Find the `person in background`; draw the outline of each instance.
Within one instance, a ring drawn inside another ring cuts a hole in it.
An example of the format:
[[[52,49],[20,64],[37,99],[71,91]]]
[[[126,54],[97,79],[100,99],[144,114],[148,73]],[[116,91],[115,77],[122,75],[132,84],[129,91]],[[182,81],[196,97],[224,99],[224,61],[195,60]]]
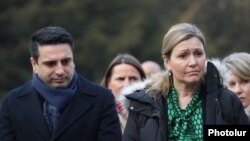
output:
[[[159,64],[153,61],[149,60],[148,61],[144,61],[142,64],[142,67],[145,73],[147,78],[149,78],[152,74],[159,73],[162,71],[162,70]]]
[[[37,30],[32,36],[30,46],[31,56],[30,60],[33,71],[33,78],[21,86],[10,91],[4,99],[0,108],[0,140],[3,141],[86,141],[120,141],[122,135],[117,112],[115,106],[114,96],[112,95],[111,91],[96,84],[92,83],[76,72],[73,55],[73,51],[75,48],[74,41],[72,35],[62,27],[54,26],[49,26]]]
[[[144,80],[145,78],[145,74],[143,70],[139,61],[133,56],[129,54],[118,54],[111,62],[107,68],[105,72],[104,76],[101,82],[101,85],[111,90],[116,98],[120,95],[120,91],[125,87],[132,84],[133,83]],[[127,114],[122,108],[119,102],[117,100],[116,102],[116,109],[117,109],[121,125],[122,131],[124,130],[126,124],[127,118]]]
[[[222,60],[222,65],[224,68],[224,80],[226,85],[228,89],[232,91],[238,96],[242,103],[244,107],[245,111],[249,118],[250,121],[250,54],[245,52],[240,52],[238,53],[233,53],[226,57]]]
[[[156,141],[189,140],[202,141],[204,136],[203,133],[203,125],[223,125],[250,124],[245,113],[242,105],[238,97],[222,85],[221,78],[215,66],[210,62],[206,62],[205,45],[205,40],[203,34],[195,25],[188,23],[178,23],[180,24],[173,25],[165,35],[163,40],[162,51],[162,57],[166,71],[153,76],[141,84],[137,84],[128,87],[123,90],[120,99],[121,104],[126,107],[129,112],[126,127],[123,134],[123,141]]]

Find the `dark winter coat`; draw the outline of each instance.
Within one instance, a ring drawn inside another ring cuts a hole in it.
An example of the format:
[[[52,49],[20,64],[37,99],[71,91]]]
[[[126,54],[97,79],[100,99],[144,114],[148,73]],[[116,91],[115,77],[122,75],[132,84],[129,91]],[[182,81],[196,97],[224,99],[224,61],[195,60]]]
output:
[[[161,94],[153,92],[145,91],[148,89],[142,86],[140,89],[136,89],[132,94],[126,95],[127,100],[123,101],[127,107],[129,111],[129,115],[126,127],[124,133],[123,137],[123,141],[167,141],[167,137],[169,125],[167,123],[167,105],[166,98]],[[216,125],[239,124],[249,124],[248,120],[241,103],[237,96],[230,91],[224,88],[221,81],[222,81],[218,72],[214,65],[208,61],[207,66],[207,70],[205,80],[205,84],[201,87],[203,118],[203,124],[208,125]]]
[[[46,121],[43,115],[41,99],[29,82],[18,88],[10,92],[4,100],[0,109],[0,141],[112,141],[121,141],[121,129],[117,113],[115,107],[114,97],[110,91],[92,83],[82,77],[78,76],[77,89],[78,87],[77,93],[70,103],[65,108],[60,118],[58,129],[54,135],[51,135]]]

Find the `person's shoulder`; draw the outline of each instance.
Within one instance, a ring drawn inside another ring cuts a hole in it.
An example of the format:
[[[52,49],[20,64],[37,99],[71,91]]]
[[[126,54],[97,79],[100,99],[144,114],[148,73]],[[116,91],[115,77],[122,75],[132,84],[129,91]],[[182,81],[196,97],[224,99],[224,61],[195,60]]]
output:
[[[32,87],[31,86],[31,81],[28,81],[26,82],[22,85],[12,89],[8,92],[9,93],[5,95],[5,99],[12,99],[17,97],[24,93],[26,93],[28,90],[29,92]]]
[[[235,94],[231,91],[225,87],[223,87],[223,89],[222,87],[219,95],[222,103],[224,103],[224,105],[230,105],[239,104],[241,103],[239,99],[236,95],[237,94]]]
[[[84,77],[80,75],[78,75],[78,86],[80,90],[85,92],[90,93],[94,95],[102,94],[103,95],[107,94],[108,95],[112,94],[110,90],[94,82],[92,82]]]
[[[221,92],[220,92],[223,97],[228,97],[233,98],[237,97],[234,93],[225,87],[223,87],[222,89],[221,87]]]
[[[150,106],[158,101],[161,98],[155,93],[157,92],[150,91],[147,86],[148,81],[145,81],[141,82],[135,83],[122,89],[120,96],[117,99],[121,104],[124,110],[125,108],[128,112],[128,110],[131,105],[134,105],[134,107],[138,107],[138,108],[146,105]],[[136,105],[138,106],[135,106]]]
[[[137,100],[141,99],[142,96],[145,95],[146,82],[144,81],[142,82],[138,82],[131,85],[125,87],[121,90],[120,94],[121,95],[117,98],[122,101],[125,99],[134,100],[132,99],[137,99]]]
[[[235,94],[231,91],[226,88],[223,88],[221,91],[219,100],[220,104],[221,111],[224,118],[228,123],[237,124],[249,124],[249,122],[246,114],[245,113],[244,108],[241,101],[240,100],[236,94]]]

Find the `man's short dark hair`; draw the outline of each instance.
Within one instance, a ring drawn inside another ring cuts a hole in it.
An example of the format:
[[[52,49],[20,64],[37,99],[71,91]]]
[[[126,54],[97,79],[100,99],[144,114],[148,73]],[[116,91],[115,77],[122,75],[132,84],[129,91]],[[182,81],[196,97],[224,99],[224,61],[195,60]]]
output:
[[[49,27],[45,27],[38,30],[32,35],[31,40],[30,47],[31,57],[33,57],[36,62],[39,56],[38,47],[40,45],[53,45],[55,44],[68,43],[70,46],[73,53],[75,47],[74,45],[74,41],[72,35],[67,31],[63,28],[58,26],[47,26]]]

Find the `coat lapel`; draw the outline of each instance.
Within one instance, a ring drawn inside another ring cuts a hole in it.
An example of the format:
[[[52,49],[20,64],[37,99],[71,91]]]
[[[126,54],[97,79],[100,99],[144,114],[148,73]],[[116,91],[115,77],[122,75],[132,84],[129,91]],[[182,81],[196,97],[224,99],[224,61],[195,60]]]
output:
[[[42,106],[41,102],[38,95],[35,90],[31,88],[29,91],[26,91],[24,92],[17,98],[17,102],[18,106],[24,115],[27,119],[28,120],[23,122],[28,122],[35,127],[33,128],[36,129],[41,135],[45,140],[49,140],[50,135],[48,127],[43,115]]]
[[[73,124],[78,124],[74,122],[76,121],[75,120],[79,118],[80,116],[84,116],[84,114],[88,114],[86,112],[95,102],[95,97],[91,96],[87,94],[83,94],[83,93],[81,94],[77,94],[67,106],[65,110],[61,116],[61,120],[58,125],[59,125],[55,134],[53,138],[54,139],[59,136],[62,132]]]
[[[85,116],[83,115],[87,114],[88,109],[92,107],[96,101],[96,95],[93,91],[94,87],[93,87],[86,82],[87,81],[83,81],[80,83],[84,85],[78,85],[78,90],[76,95],[75,96],[67,106],[66,104],[66,107],[61,116],[61,120],[59,121],[57,130],[53,137],[52,136],[53,141],[55,139],[63,133],[63,131],[70,127],[73,124],[78,124],[74,121],[77,119],[79,119],[80,116]]]

